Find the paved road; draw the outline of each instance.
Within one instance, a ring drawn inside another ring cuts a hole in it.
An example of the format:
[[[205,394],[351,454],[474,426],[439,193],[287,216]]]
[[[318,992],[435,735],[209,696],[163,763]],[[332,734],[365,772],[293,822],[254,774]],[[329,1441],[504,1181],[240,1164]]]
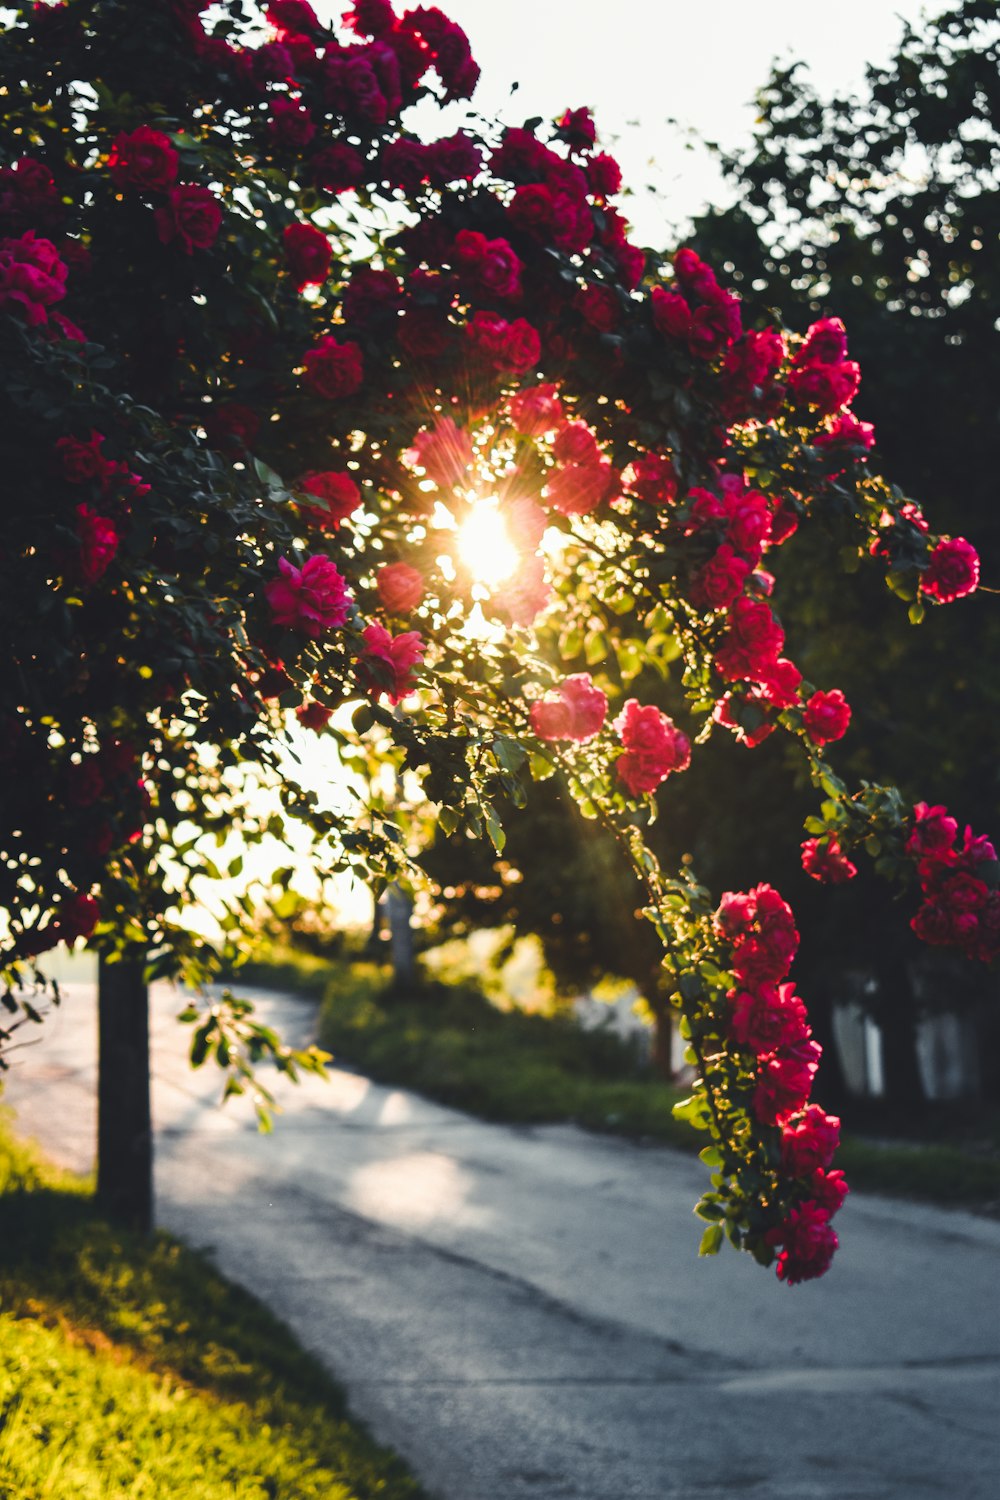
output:
[[[272,1137],[259,1137],[246,1111],[213,1109],[217,1080],[185,1069],[177,998],[162,990],[154,1001],[158,1216],[165,1226],[213,1252],[220,1268],[268,1302],[347,1384],[353,1406],[381,1438],[400,1450],[441,1500],[832,1500],[995,1500],[1000,1462],[1000,1225],[976,1217],[853,1195],[838,1220],[843,1246],[832,1273],[823,1281],[790,1290],[740,1255],[699,1262],[692,1205],[701,1189],[702,1168],[684,1155],[591,1136],[567,1127],[497,1128],[343,1071],[283,1093],[287,1110]],[[19,1053],[6,1090],[24,1128],[70,1165],[86,1168],[93,1154],[94,992],[72,984],[41,1045]],[[303,1039],[313,1014],[301,1001],[265,999],[268,1018]]]

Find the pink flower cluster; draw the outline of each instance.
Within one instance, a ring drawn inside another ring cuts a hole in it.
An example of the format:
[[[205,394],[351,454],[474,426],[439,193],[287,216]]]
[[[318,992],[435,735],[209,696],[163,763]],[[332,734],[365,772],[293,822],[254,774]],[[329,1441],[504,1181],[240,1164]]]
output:
[[[552,452],[557,464],[548,473],[544,499],[550,506],[566,516],[588,514],[604,501],[614,496],[619,488],[620,477],[608,458],[602,453],[593,430],[581,419],[566,420],[560,413],[552,444]]]
[[[710,360],[736,342],[743,330],[739,299],[719,286],[714,271],[690,248],[681,248],[674,257],[675,290],[662,286],[653,287],[650,296],[651,312],[654,328],[666,338],[682,342],[694,357]]]
[[[825,318],[812,325],[803,344],[795,355],[788,383],[789,393],[797,403],[814,407],[820,417],[830,416],[848,406],[856,394],[860,383],[860,369],[856,362],[847,359],[847,338],[843,322],[838,318]]]
[[[29,325],[34,327],[46,324],[49,318],[49,308],[66,295],[67,267],[50,241],[36,236],[30,229],[18,238],[0,240],[0,310],[17,310]]]
[[[914,809],[914,825],[904,847],[915,863],[924,901],[910,924],[917,936],[929,945],[958,947],[967,957],[989,963],[1000,954],[1000,893],[997,889],[997,861],[994,847],[985,836],[975,836],[967,826],[960,840],[957,821],[942,807],[919,802]]]
[[[790,907],[772,887],[763,884],[749,892],[724,894],[713,924],[718,934],[731,948],[731,966],[739,985],[729,992],[728,1034],[733,1045],[755,1057],[757,1077],[752,1106],[760,1123],[780,1129],[781,1173],[797,1185],[803,1199],[765,1237],[768,1244],[783,1247],[776,1264],[779,1278],[792,1284],[824,1274],[839,1243],[829,1222],[848,1192],[842,1172],[829,1171],[839,1140],[839,1121],[808,1101],[821,1051],[811,1034],[805,1005],[786,978],[800,940]]]
[[[640,705],[637,699],[628,699],[614,724],[624,747],[623,753],[615,761],[615,774],[630,796],[637,797],[653,792],[671,773],[683,771],[690,765],[691,749],[687,736],[677,729],[672,720],[653,705]]]
[[[380,173],[389,186],[413,191],[426,184],[439,190],[454,182],[474,180],[482,165],[482,151],[465,132],[460,130],[453,135],[431,143],[426,143],[403,137],[391,142],[383,149],[380,160]]]
[[[589,673],[578,673],[565,678],[556,689],[533,703],[530,710],[530,727],[537,738],[544,741],[568,740],[583,743],[597,735],[605,721],[607,710],[607,698],[603,691],[595,686]]]

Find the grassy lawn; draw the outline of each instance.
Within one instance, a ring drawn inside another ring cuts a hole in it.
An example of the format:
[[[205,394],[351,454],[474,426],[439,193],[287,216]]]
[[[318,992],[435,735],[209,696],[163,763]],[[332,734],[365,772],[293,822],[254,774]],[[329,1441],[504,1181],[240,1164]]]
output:
[[[409,994],[393,993],[388,969],[376,965],[287,953],[276,959],[249,965],[240,976],[255,983],[309,995],[321,1001],[320,1043],[337,1058],[379,1081],[403,1086],[483,1118],[513,1123],[572,1122],[590,1129],[659,1141],[697,1152],[706,1140],[670,1113],[682,1092],[641,1069],[635,1050],[610,1033],[583,1030],[570,1019],[499,1010],[469,985],[426,982]],[[1000,1213],[1000,1137],[969,1147],[956,1130],[956,1140],[907,1139],[888,1144],[845,1133],[837,1161],[855,1188]]]
[[[424,1493],[395,1456],[380,1448],[347,1416],[343,1395],[320,1366],[263,1307],[215,1273],[207,1262],[162,1233],[145,1242],[109,1226],[96,1216],[88,1185],[57,1171],[12,1137],[6,1121],[0,1123],[0,1500],[224,1500],[418,1500]]]

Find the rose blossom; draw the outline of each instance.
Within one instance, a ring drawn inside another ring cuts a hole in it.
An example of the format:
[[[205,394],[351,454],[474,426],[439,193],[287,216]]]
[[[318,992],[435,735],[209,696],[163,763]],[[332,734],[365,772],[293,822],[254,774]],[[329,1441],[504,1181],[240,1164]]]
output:
[[[451,488],[462,481],[474,455],[470,435],[449,416],[441,416],[431,430],[426,429],[417,434],[411,452],[415,463],[425,470],[428,477],[440,488]]]
[[[801,1109],[809,1095],[816,1066],[793,1056],[774,1055],[765,1058],[762,1062],[753,1100],[755,1113],[762,1123],[772,1125],[781,1123],[783,1119]]]
[[[807,874],[821,883],[834,884],[844,883],[856,876],[857,868],[843,852],[838,839],[831,834],[821,839],[811,838],[803,841],[801,861],[803,869]]]
[[[822,1276],[828,1269],[839,1244],[838,1236],[830,1224],[828,1210],[813,1201],[806,1201],[791,1210],[787,1218],[764,1237],[768,1244],[784,1246],[778,1257],[776,1270],[778,1278],[791,1285]]]
[[[306,557],[300,569],[286,557],[278,559],[279,576],[265,586],[265,595],[271,608],[273,622],[276,626],[296,629],[313,638],[318,637],[322,628],[340,627],[347,619],[351,601],[343,576],[329,559],[321,555]]]
[[[117,552],[119,537],[114,523],[110,518],[97,514],[89,505],[81,504],[76,507],[76,531],[80,547],[79,564],[80,572],[84,582],[89,585],[96,583],[104,573]]]
[[[729,993],[729,1034],[737,1044],[759,1055],[770,1053],[781,1047],[788,1047],[807,1039],[810,1035],[805,1004],[795,992],[792,982],[778,985],[764,983],[754,990],[734,990]]]
[[[803,725],[810,740],[819,746],[839,740],[845,734],[851,719],[851,710],[841,690],[834,689],[828,692],[816,691],[807,702],[803,717]]]
[[[115,466],[99,451],[105,439],[103,435],[92,429],[89,439],[85,442],[72,436],[68,436],[58,439],[55,445],[62,467],[63,476],[71,483],[77,484],[103,478]]]
[[[553,592],[545,573],[544,561],[541,556],[535,555],[524,560],[513,577],[504,582],[502,594],[495,598],[496,604],[508,614],[513,625],[529,627],[549,602]]]
[[[422,574],[416,569],[401,562],[382,566],[377,573],[376,585],[382,604],[390,615],[407,615],[421,603],[424,593],[424,582]]]
[[[554,691],[532,704],[530,712],[531,730],[538,738],[545,741],[568,740],[583,743],[593,738],[602,728],[607,713],[607,699],[603,691],[596,687],[589,673],[578,673],[565,678]]]
[[[618,475],[607,458],[601,458],[598,462],[585,464],[571,463],[549,471],[545,491],[546,502],[564,515],[580,515],[588,513],[614,494],[618,483]]]
[[[426,648],[419,632],[411,631],[402,633],[394,637],[379,623],[371,623],[362,632],[366,645],[365,653],[359,661],[359,678],[368,694],[377,699],[387,694],[392,704],[397,704],[415,689],[414,670],[423,658]]]
[[[162,243],[167,244],[178,238],[185,253],[190,255],[194,249],[209,249],[220,231],[223,216],[221,206],[214,194],[207,188],[193,184],[182,184],[170,190],[167,204],[156,210],[155,218],[158,235]]]
[[[272,98],[270,104],[269,133],[277,144],[294,149],[301,149],[311,141],[317,129],[306,107],[281,95]]]
[[[348,473],[340,471],[309,472],[298,479],[297,488],[323,502],[323,507],[300,506],[303,515],[315,524],[335,530],[361,505],[361,493],[358,486]]]
[[[310,285],[322,285],[328,274],[332,256],[332,248],[326,235],[312,225],[303,223],[293,223],[284,229],[283,246],[286,263],[299,291]]]
[[[465,329],[466,338],[478,354],[482,355],[486,363],[496,371],[523,374],[535,366],[541,355],[541,341],[537,330],[522,317],[511,323],[497,314],[480,309],[476,311]]]
[[[848,1184],[842,1170],[826,1172],[821,1169],[815,1169],[809,1179],[809,1197],[831,1217],[840,1209],[849,1191]]]
[[[68,944],[72,944],[79,938],[89,939],[100,917],[100,909],[97,901],[93,896],[83,893],[77,893],[60,902],[56,910],[55,923],[59,938]]]
[[[486,291],[503,300],[519,297],[521,290],[520,277],[523,265],[508,242],[503,239],[489,239],[479,231],[460,230],[455,239],[453,255],[456,268],[472,278]]]
[[[557,386],[553,384],[540,384],[521,390],[510,398],[508,405],[509,414],[515,430],[523,436],[536,437],[559,427],[565,419]]]
[[[940,604],[948,603],[973,593],[979,587],[980,563],[977,552],[966,539],[959,537],[942,539],[933,550],[928,566],[920,578],[920,591]]]
[[[300,705],[296,710],[296,717],[301,725],[318,733],[327,726],[332,715],[333,710],[313,700],[305,704]]]
[[[786,1121],[782,1128],[782,1168],[793,1177],[803,1177],[815,1170],[829,1167],[840,1141],[840,1119],[827,1114],[817,1105],[809,1104],[803,1112]]]
[[[29,230],[18,239],[0,239],[0,309],[16,307],[30,326],[40,326],[48,321],[48,307],[65,296],[67,268],[52,243],[46,239],[37,237]]]
[[[176,179],[179,160],[178,153],[165,134],[144,123],[131,133],[120,132],[113,143],[108,164],[114,183],[119,189],[132,188],[141,191],[167,191]]]
[[[672,772],[685,770],[690,763],[691,752],[689,739],[675,727],[672,720],[653,705],[640,705],[637,699],[628,699],[614,724],[624,746],[624,752],[615,762],[615,774],[633,797],[653,792]]]
[[[334,400],[350,396],[360,388],[364,377],[363,355],[359,346],[353,342],[340,343],[334,335],[324,335],[304,356],[305,384],[326,400]]]

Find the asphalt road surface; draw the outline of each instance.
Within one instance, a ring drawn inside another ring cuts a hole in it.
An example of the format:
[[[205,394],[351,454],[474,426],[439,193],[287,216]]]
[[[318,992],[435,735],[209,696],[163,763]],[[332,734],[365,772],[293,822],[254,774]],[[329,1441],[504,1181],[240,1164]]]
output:
[[[957,1500],[994,1500],[1000,1490],[1000,1223],[854,1193],[837,1220],[843,1248],[825,1280],[790,1289],[742,1255],[698,1260],[699,1224],[690,1211],[704,1184],[701,1164],[679,1153],[593,1136],[569,1127],[492,1126],[345,1071],[280,1092],[286,1109],[272,1137],[261,1136],[240,1100],[217,1109],[218,1077],[188,1070],[177,995],[160,988],[154,998],[154,1097],[158,1222],[213,1255],[219,1267],[270,1305],[346,1384],[353,1408],[382,1440],[398,1448],[440,1500]],[[4,1093],[24,1129],[67,1165],[85,1169],[93,1160],[95,1032],[93,989],[71,984],[38,1045],[17,1051]],[[266,1017],[298,1041],[307,1038],[315,1012],[300,1000],[263,998]]]

